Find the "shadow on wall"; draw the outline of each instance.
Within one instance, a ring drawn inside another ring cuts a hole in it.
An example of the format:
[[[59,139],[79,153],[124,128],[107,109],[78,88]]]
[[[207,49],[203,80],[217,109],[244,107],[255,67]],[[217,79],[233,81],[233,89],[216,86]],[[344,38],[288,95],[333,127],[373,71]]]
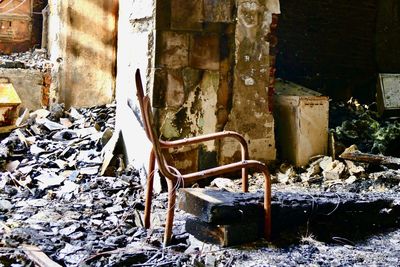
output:
[[[79,1],[70,1],[66,4],[60,3],[62,10],[60,16],[61,22],[66,30],[58,34],[61,39],[65,40],[65,46],[60,48],[65,51],[62,62],[63,77],[61,86],[64,90],[61,96],[61,101],[65,102],[67,106],[89,106],[110,103],[114,98],[115,92],[117,31],[118,5],[118,0],[106,0],[102,1],[92,0],[83,0]]]

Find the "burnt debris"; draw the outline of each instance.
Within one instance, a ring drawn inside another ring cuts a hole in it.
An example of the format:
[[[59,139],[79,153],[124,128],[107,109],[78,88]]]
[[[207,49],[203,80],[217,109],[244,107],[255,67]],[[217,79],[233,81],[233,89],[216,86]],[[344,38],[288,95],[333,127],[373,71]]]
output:
[[[138,263],[162,263],[166,266],[172,266],[184,256],[165,255],[159,252],[162,236],[156,231],[149,239],[146,232],[142,227],[142,219],[139,211],[144,210],[142,188],[138,172],[131,168],[115,173],[119,166],[109,166],[107,171],[111,176],[99,176],[103,162],[104,149],[113,135],[115,122],[115,104],[96,107],[64,110],[64,105],[56,105],[49,111],[41,109],[24,116],[19,121],[19,128],[1,141],[0,148],[1,169],[0,180],[0,265],[33,266],[31,255],[24,252],[26,244],[34,245],[52,260],[64,266],[81,266],[85,264],[92,266],[127,266]],[[141,242],[148,238],[149,242],[147,246]]]
[[[7,55],[0,55],[0,68],[9,68],[30,69],[36,69],[44,71],[51,67],[51,62],[48,58],[47,51],[44,49],[35,49],[26,52],[14,53]]]

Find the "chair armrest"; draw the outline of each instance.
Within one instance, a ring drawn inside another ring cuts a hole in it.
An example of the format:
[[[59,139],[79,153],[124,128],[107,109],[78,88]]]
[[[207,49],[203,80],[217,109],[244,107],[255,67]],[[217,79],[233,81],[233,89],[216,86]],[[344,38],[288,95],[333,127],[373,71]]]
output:
[[[174,148],[182,146],[200,143],[208,141],[221,139],[226,138],[233,138],[239,141],[240,144],[242,149],[242,160],[246,160],[249,158],[248,147],[247,143],[243,136],[236,132],[232,131],[222,131],[224,132],[220,132],[202,135],[173,141],[166,141],[160,140],[160,144],[161,148]]]

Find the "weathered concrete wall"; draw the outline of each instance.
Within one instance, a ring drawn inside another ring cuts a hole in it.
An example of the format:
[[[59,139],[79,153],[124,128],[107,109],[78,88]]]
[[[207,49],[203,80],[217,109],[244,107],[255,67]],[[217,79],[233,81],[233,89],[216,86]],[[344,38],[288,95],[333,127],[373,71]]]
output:
[[[272,31],[276,25],[276,18],[272,15],[280,12],[278,0],[259,1],[239,1],[239,6],[243,5],[250,9],[240,11],[242,21],[237,22],[237,3],[232,0],[217,1],[213,0],[157,0],[151,1],[137,0],[128,2],[121,1],[119,25],[117,92],[118,109],[117,114],[117,123],[122,131],[129,161],[140,167],[147,163],[149,149],[144,132],[135,116],[139,116],[134,83],[134,73],[136,68],[140,68],[147,93],[151,96],[157,126],[161,138],[170,140],[227,130],[234,130],[244,135],[248,141],[250,149],[250,156],[266,162],[275,159],[274,123],[270,104],[273,91],[274,63],[273,48],[275,44]],[[232,162],[240,152],[239,144],[227,142],[209,142],[201,146],[171,151],[176,165],[182,172],[193,171],[221,163]],[[137,112],[131,112],[126,104],[129,100],[136,104]],[[243,25],[252,21],[244,22],[250,14],[249,20],[257,19],[253,25]],[[254,8],[257,17],[251,17]]]
[[[53,101],[65,102],[66,106],[89,106],[111,102],[114,96],[115,80],[116,46],[116,37],[118,6],[118,1],[114,0],[106,0],[102,1],[92,0],[82,0],[78,1],[70,0],[63,1],[49,0],[50,11],[49,18],[49,50],[52,61],[61,65],[53,67],[55,71],[61,72],[53,78],[58,78],[58,87],[54,88],[55,92]]]
[[[136,97],[135,72],[138,67],[141,71],[143,84],[148,93],[153,83],[153,79],[155,44],[155,2],[151,0],[135,0],[133,1],[120,1],[118,29],[118,50],[116,91],[117,109],[116,128],[121,130],[124,143],[127,149],[126,152],[128,162],[138,169],[142,169],[143,166],[147,167],[151,146],[138,119],[140,112]],[[128,106],[128,100],[135,106],[136,112],[134,113]]]
[[[158,127],[162,138],[170,140],[210,133],[223,130],[231,107],[232,85],[232,76],[234,61],[234,38],[235,18],[233,1],[227,0],[220,1],[202,0],[189,1],[183,0],[159,0],[157,4],[156,27],[157,31],[156,68],[153,95],[153,105],[157,110]],[[182,172],[192,171],[217,164],[219,147],[218,143],[209,142],[199,147],[188,147],[175,151],[171,151],[175,159],[175,163]]]
[[[279,13],[279,2],[275,0],[259,1],[255,0],[243,1],[223,0],[225,1],[205,0],[188,1],[184,0],[157,0],[156,25],[156,66],[153,94],[153,105],[157,110],[158,127],[162,138],[170,140],[227,130],[234,130],[244,135],[249,144],[251,157],[266,161],[275,159],[274,123],[269,102],[273,91],[274,57],[270,52],[271,25],[273,21],[273,13]],[[193,171],[221,163],[232,162],[240,153],[239,143],[229,140],[225,142],[209,142],[199,147],[193,147],[172,151],[175,163],[182,172]],[[236,14],[237,9],[240,14]]]
[[[9,78],[14,87],[22,102],[21,107],[27,108],[31,110],[35,110],[41,108],[43,104],[43,100],[44,92],[49,81],[46,77],[48,77],[49,73],[44,73],[39,70],[31,69],[18,69],[0,68],[0,77],[5,77]]]

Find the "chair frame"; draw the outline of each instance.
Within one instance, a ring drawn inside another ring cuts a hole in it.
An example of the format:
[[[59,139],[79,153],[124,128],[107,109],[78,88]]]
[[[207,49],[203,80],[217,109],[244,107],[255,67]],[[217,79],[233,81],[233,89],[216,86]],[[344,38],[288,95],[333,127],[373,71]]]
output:
[[[242,188],[243,192],[248,192],[248,173],[247,169],[251,168],[263,173],[265,179],[264,188],[264,237],[269,241],[271,234],[271,187],[270,174],[268,168],[264,163],[254,160],[249,160],[249,154],[246,140],[238,133],[231,131],[226,131],[209,134],[172,141],[166,141],[159,139],[154,128],[152,120],[152,110],[149,97],[144,94],[140,72],[137,68],[135,76],[137,92],[137,96],[139,103],[145,131],[148,138],[151,142],[153,146],[150,154],[147,180],[145,206],[144,223],[145,228],[150,228],[151,210],[151,206],[153,194],[153,179],[156,161],[160,172],[165,176],[167,182],[168,192],[168,205],[164,236],[164,245],[167,246],[171,241],[177,185],[182,181],[192,183],[205,178],[232,172],[242,170]],[[163,154],[163,150],[201,143],[212,140],[224,139],[222,138],[235,138],[240,144],[242,161],[228,164],[196,172],[181,175],[177,169],[169,165]]]

